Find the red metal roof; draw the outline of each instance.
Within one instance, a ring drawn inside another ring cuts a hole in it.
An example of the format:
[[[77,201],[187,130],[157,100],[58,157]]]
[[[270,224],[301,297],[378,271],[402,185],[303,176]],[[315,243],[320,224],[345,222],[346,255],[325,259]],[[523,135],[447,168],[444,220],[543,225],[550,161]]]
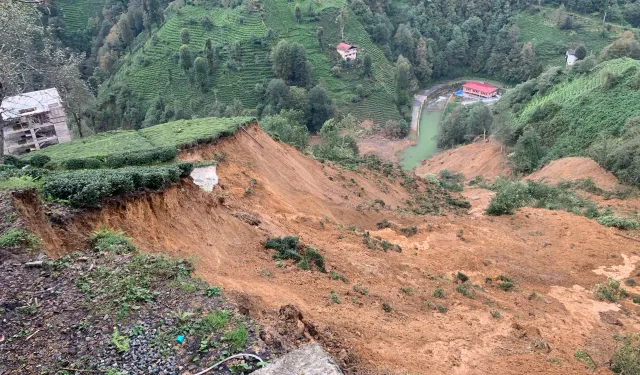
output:
[[[342,51],[346,52],[351,49],[354,48],[355,48],[355,46],[341,42],[337,45],[337,49]]]
[[[463,89],[464,88],[475,90],[484,93],[489,94],[497,90],[497,88],[491,85],[486,84],[478,82],[468,82],[463,85]]]

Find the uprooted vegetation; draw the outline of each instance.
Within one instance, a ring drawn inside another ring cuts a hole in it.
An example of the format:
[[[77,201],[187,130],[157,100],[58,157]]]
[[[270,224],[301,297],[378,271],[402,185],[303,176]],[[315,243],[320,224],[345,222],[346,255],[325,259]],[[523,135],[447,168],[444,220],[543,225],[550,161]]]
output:
[[[295,261],[296,266],[303,270],[311,270],[312,268],[316,268],[321,272],[326,273],[324,257],[315,249],[309,246],[306,246],[299,243],[299,237],[295,236],[288,236],[281,238],[272,238],[265,242],[265,248],[274,250],[277,252],[273,255],[273,259],[280,261],[285,260],[291,260]]]

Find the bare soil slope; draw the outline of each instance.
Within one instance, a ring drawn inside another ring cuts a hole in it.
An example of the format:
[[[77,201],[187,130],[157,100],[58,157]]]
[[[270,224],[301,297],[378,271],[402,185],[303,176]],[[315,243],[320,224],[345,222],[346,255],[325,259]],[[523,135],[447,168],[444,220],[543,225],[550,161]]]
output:
[[[526,177],[525,180],[532,180],[552,184],[556,184],[561,181],[571,181],[588,178],[592,180],[600,188],[604,190],[612,190],[619,186],[618,180],[614,175],[598,165],[594,160],[584,157],[568,157],[562,159],[554,160],[539,170]]]
[[[217,169],[221,185],[212,193],[206,193],[187,181],[162,193],[149,193],[110,204],[98,211],[78,213],[60,225],[44,221],[44,209],[27,196],[16,200],[29,226],[50,244],[49,252],[54,255],[78,247],[90,231],[105,225],[124,230],[143,249],[196,259],[196,272],[209,282],[222,285],[244,309],[267,325],[280,305],[295,304],[305,317],[294,329],[324,344],[348,373],[373,374],[593,374],[573,354],[579,350],[587,351],[598,367],[594,373],[608,374],[606,367],[617,345],[613,335],[640,330],[637,309],[628,299],[618,304],[596,301],[591,290],[609,276],[630,277],[639,262],[640,241],[614,229],[602,227],[592,220],[562,212],[525,208],[513,216],[492,218],[482,215],[492,193],[478,188],[465,194],[473,203],[469,213],[442,209],[442,215],[419,216],[398,210],[411,196],[397,178],[395,183],[376,175],[342,171],[304,156],[252,127],[216,144],[181,154],[184,160],[206,160],[225,154]],[[290,263],[279,268],[262,244],[269,237],[294,234],[323,254],[329,270],[346,277],[344,282],[317,271],[302,271]],[[402,246],[402,252],[367,249],[365,232]],[[496,155],[496,143],[466,146],[490,151],[470,153],[488,162]],[[499,274],[514,280],[514,288],[498,288]],[[476,286],[463,286],[456,276],[461,271]],[[407,237],[399,228],[417,227],[417,234]],[[503,167],[496,165],[479,174],[497,173]],[[380,229],[376,224],[386,218],[392,226]],[[262,336],[267,341],[272,335],[268,329]]]
[[[508,167],[506,153],[503,146],[498,142],[490,139],[489,143],[482,141],[444,151],[423,162],[422,165],[416,168],[416,175],[423,176],[430,173],[437,174],[442,170],[447,170],[457,173],[462,173],[468,181],[478,176],[482,176],[490,180],[500,175],[510,175],[510,170]]]

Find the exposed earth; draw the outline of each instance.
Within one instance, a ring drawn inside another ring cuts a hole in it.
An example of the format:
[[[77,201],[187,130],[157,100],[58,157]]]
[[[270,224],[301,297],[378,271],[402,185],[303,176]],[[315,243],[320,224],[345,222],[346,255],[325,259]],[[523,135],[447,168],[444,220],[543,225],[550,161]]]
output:
[[[208,194],[188,180],[164,192],[144,194],[109,203],[99,210],[71,213],[59,225],[47,220],[44,207],[26,195],[14,198],[27,227],[43,239],[48,256],[57,257],[86,244],[88,234],[102,226],[124,230],[143,252],[164,252],[171,256],[194,259],[196,275],[213,285],[222,285],[229,298],[265,328],[265,343],[282,306],[295,305],[305,317],[297,321],[299,335],[319,342],[332,354],[344,372],[352,374],[609,374],[608,364],[619,343],[615,338],[640,330],[639,309],[629,298],[613,303],[596,300],[593,291],[597,284],[607,282],[607,278],[640,280],[636,273],[640,260],[639,232],[606,228],[595,221],[560,211],[524,208],[512,216],[489,217],[483,214],[493,192],[478,188],[464,190],[461,196],[439,190],[428,184],[393,171],[390,175],[369,171],[353,172],[314,160],[274,140],[254,126],[211,145],[181,153],[183,160],[220,160],[216,169],[221,183]],[[473,177],[463,166],[491,161],[491,165],[476,174],[486,178],[506,172],[498,143],[476,143],[443,153],[419,168],[418,175],[449,169]],[[301,242],[317,249],[324,257],[328,273],[301,270],[292,263],[272,260],[273,251],[264,248],[265,239],[287,235],[299,235]],[[382,250],[381,243],[398,244],[402,251]],[[416,204],[429,209],[429,215],[414,214]],[[467,199],[472,207],[459,208],[457,203]],[[640,293],[640,288],[624,286],[630,294]]]

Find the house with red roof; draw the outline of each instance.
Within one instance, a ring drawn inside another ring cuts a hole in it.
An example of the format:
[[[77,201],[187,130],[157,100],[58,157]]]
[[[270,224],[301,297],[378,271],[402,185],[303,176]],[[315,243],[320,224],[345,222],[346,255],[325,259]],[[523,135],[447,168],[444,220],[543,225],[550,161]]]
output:
[[[344,60],[353,60],[357,58],[357,50],[358,50],[356,46],[342,42],[337,45],[337,46],[336,50],[341,56]]]
[[[463,90],[465,94],[469,94],[479,96],[486,98],[496,97],[498,93],[498,88],[488,84],[477,82],[472,81],[464,84],[463,86]]]

